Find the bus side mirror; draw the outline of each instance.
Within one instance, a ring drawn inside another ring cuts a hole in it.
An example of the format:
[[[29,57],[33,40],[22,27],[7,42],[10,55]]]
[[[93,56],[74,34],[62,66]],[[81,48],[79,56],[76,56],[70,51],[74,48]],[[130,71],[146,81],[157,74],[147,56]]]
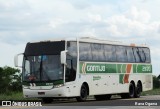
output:
[[[66,55],[67,51],[65,50],[66,51],[61,51],[61,64],[67,65],[66,60]]]
[[[18,57],[21,55],[23,55],[23,53],[21,53],[14,56],[14,63],[15,67],[21,67],[22,69],[22,66],[19,66],[18,63]]]

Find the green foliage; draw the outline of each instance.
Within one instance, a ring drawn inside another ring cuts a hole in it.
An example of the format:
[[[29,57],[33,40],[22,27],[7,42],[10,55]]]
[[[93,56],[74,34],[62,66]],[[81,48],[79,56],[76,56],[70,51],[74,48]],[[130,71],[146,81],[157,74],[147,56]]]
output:
[[[21,90],[21,82],[20,71],[21,70],[17,69],[11,67],[5,66],[6,67],[1,68],[3,67],[0,67],[0,83],[1,81],[0,87],[1,91],[0,89],[0,93],[6,93],[6,94],[11,92],[12,91],[16,91]],[[17,73],[17,78],[14,78],[14,74]]]
[[[151,95],[160,95],[160,88],[158,88],[151,90],[142,92],[141,94],[142,96]]]
[[[158,75],[158,77],[154,76],[153,77],[153,88],[155,88],[153,89],[160,88],[160,80]]]
[[[40,100],[37,98],[25,98],[23,97],[23,93],[21,92],[10,92],[10,94],[9,95],[4,93],[5,94],[0,94],[0,100]],[[7,108],[6,107],[6,109],[7,109]]]

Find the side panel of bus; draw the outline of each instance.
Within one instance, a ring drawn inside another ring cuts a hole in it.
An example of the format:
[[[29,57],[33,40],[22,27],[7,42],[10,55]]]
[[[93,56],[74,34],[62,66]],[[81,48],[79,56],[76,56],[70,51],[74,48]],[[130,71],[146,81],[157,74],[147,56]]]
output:
[[[128,93],[129,89],[129,84],[132,80],[135,84],[135,87],[137,84],[139,80],[142,84],[142,91],[144,91],[151,90],[153,86],[152,85],[152,73],[151,75],[152,70],[152,66],[149,64],[128,64],[124,63],[120,64],[107,63],[101,62],[80,62],[79,68],[80,70],[81,80],[87,82],[89,86],[89,94],[92,95],[108,94],[123,93]]]

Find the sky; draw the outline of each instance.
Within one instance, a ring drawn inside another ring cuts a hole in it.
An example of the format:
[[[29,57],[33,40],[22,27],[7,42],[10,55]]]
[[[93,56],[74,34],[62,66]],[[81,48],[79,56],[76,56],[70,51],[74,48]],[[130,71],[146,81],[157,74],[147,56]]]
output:
[[[23,53],[27,42],[37,41],[44,40],[48,40],[56,38],[73,38],[87,36],[96,37],[102,39],[123,41],[121,42],[128,43],[145,44],[150,47],[151,51],[151,57],[153,68],[153,75],[159,75],[160,73],[160,16],[159,12],[160,10],[160,0],[0,0],[0,47],[1,51],[0,56],[0,67],[9,66],[14,67],[14,56],[19,53]]]

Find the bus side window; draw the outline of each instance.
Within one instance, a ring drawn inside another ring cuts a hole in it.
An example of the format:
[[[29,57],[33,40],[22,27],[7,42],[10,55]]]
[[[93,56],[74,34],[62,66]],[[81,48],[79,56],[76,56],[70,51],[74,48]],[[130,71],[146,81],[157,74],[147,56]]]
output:
[[[91,44],[87,43],[80,43],[79,50],[80,51],[79,54],[80,61],[92,61],[92,57],[91,48]]]
[[[150,52],[149,48],[143,48],[143,50],[145,54],[146,58],[146,62],[149,63],[151,61],[150,58]]]
[[[140,58],[141,63],[142,62],[146,62],[146,55],[143,49],[144,48],[138,48],[139,53],[138,51]]]
[[[128,61],[127,56],[126,50],[124,46],[116,46],[116,53],[117,61],[120,62],[127,62]]]
[[[116,61],[116,51],[115,46],[111,45],[104,45],[104,50],[105,60],[107,61],[111,61],[112,62]]]
[[[127,56],[128,60],[128,62],[135,62],[136,61],[133,54],[133,50],[132,47],[126,47]]]
[[[134,47],[133,49],[134,53],[134,57],[136,62],[140,62],[140,56],[138,52],[139,52],[138,49],[139,48]]]
[[[93,43],[91,44],[91,48],[92,56],[95,58],[92,58],[92,61],[104,61],[105,60],[104,49],[104,45],[100,44]]]

